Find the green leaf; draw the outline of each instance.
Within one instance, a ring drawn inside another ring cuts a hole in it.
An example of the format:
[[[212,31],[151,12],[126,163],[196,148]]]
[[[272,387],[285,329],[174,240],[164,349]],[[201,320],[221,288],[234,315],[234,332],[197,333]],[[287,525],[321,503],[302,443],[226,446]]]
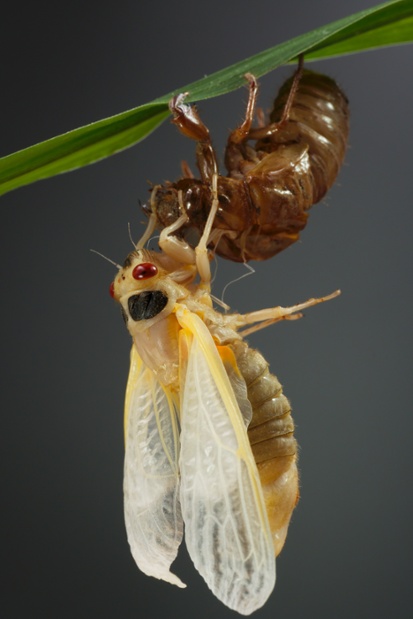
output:
[[[168,117],[169,111],[166,104],[155,104],[151,103],[82,127],[40,143],[2,158],[0,162],[0,195],[21,186],[93,163],[122,150],[140,141],[150,133]]]
[[[144,138],[166,119],[169,113],[167,104],[173,94],[188,91],[188,101],[198,101],[227,93],[245,84],[245,73],[250,72],[259,78],[272,70],[297,58],[298,54],[305,53],[305,61],[364,51],[380,47],[413,42],[413,0],[397,0],[355,14],[292,39],[163,96],[150,103],[77,129],[4,157],[0,159],[0,195],[26,184],[93,163],[131,146]]]
[[[251,57],[156,99],[155,102],[168,102],[174,93],[189,92],[188,101],[197,101],[210,98],[227,93],[246,84],[244,74],[248,72],[260,77],[280,66],[296,59],[301,53],[305,53],[305,61],[359,52],[385,46],[413,42],[413,0],[399,0],[395,2],[386,3],[331,23],[271,48]]]

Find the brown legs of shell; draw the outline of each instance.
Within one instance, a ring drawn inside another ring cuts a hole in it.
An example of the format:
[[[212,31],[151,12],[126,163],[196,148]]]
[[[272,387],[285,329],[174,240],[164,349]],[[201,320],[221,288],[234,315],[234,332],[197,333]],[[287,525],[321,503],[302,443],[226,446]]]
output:
[[[304,57],[302,53],[299,57],[298,66],[294,74],[290,90],[280,120],[269,125],[267,127],[254,129],[249,133],[249,139],[260,139],[277,132],[288,122],[292,106],[303,74],[304,66]]]
[[[225,164],[230,174],[240,169],[246,161],[253,162],[256,158],[254,149],[249,149],[246,143],[249,139],[256,140],[261,139],[276,132],[288,121],[290,112],[303,72],[304,56],[301,54],[288,97],[280,120],[267,126],[252,128],[255,111],[258,87],[256,78],[248,72],[245,76],[249,83],[249,96],[244,120],[241,125],[232,131],[228,139],[225,155]],[[182,134],[197,142],[196,153],[198,166],[203,182],[211,183],[214,175],[218,174],[217,160],[208,129],[201,120],[195,107],[185,104],[184,101],[188,93],[184,93],[176,96],[171,100],[169,106],[173,116],[172,122],[178,127]],[[187,170],[188,165],[184,164],[183,171]]]
[[[218,175],[218,167],[215,153],[210,136],[209,131],[200,118],[195,107],[185,104],[184,100],[188,93],[184,93],[176,96],[171,100],[169,106],[173,116],[172,122],[178,127],[182,134],[196,141],[197,142],[196,151],[197,162],[200,172],[202,180],[207,183],[211,183],[214,175]]]
[[[252,129],[258,90],[256,78],[248,72],[245,76],[249,84],[249,96],[247,104],[245,118],[241,125],[232,131],[228,139],[225,155],[225,164],[230,175],[237,176],[237,173],[243,173],[249,164],[258,162],[255,149],[249,148],[246,142],[249,140],[259,140],[277,132],[281,128],[288,122],[291,109],[303,73],[304,59],[303,53],[299,57],[298,66],[294,76],[291,88],[281,117],[279,121],[265,126],[262,117],[262,113],[259,114],[259,126]]]
[[[215,217],[218,207],[218,191],[217,187],[218,171],[216,156],[212,144],[209,131],[200,118],[195,108],[184,103],[186,94],[180,94],[172,99],[169,106],[173,115],[173,122],[186,137],[196,140],[197,144],[196,150],[197,162],[201,175],[202,180],[210,185],[211,193],[211,207],[201,237],[195,250],[195,261],[202,285],[209,290],[211,277],[210,266],[210,259],[207,247],[212,230]],[[178,229],[181,224],[181,217],[175,222],[173,230],[170,228],[165,236],[171,242],[170,234]],[[186,163],[182,169],[188,168]],[[180,247],[183,241],[178,241]]]

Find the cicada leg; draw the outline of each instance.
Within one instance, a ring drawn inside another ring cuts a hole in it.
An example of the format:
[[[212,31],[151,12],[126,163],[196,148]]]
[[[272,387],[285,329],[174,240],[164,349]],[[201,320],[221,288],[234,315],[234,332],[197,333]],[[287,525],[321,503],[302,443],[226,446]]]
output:
[[[173,114],[173,118],[172,122],[180,129],[181,133],[197,142],[196,152],[197,162],[200,172],[202,180],[207,183],[211,182],[214,175],[218,174],[218,166],[209,131],[200,118],[195,107],[185,104],[184,100],[189,93],[185,93],[177,95],[170,100],[169,107]]]
[[[232,131],[228,139],[228,144],[235,144],[239,145],[247,139],[252,125],[256,103],[258,90],[258,84],[256,79],[250,72],[244,75],[249,84],[249,94],[244,121],[243,121],[241,125]]]
[[[214,174],[211,181],[211,188],[212,198],[211,207],[202,235],[196,248],[194,250],[185,239],[177,237],[175,234],[184,225],[188,222],[188,216],[185,211],[183,202],[182,191],[178,191],[178,198],[181,215],[171,224],[167,226],[161,231],[158,243],[162,251],[168,256],[181,264],[190,265],[195,265],[199,274],[201,281],[201,287],[209,292],[210,288],[211,275],[210,262],[210,253],[207,247],[210,239],[213,226],[214,219],[218,209],[218,192],[217,185],[218,175]],[[136,249],[142,249],[151,236],[155,228],[157,220],[156,211],[152,206],[152,211],[144,234],[136,245]],[[151,201],[156,201],[156,186],[151,195]]]
[[[188,221],[188,217],[184,209],[182,195],[182,191],[178,191],[178,197],[181,214],[173,223],[166,227],[161,231],[158,243],[163,252],[180,263],[185,264],[195,264],[196,260],[195,251],[185,240],[178,237],[173,233],[177,232]]]
[[[282,128],[289,120],[292,106],[303,74],[304,66],[304,55],[300,54],[297,68],[294,75],[290,91],[287,98],[281,117],[278,121],[271,124],[265,127],[254,128],[249,132],[248,139],[259,140],[274,134]]]
[[[181,214],[180,217],[171,224],[163,229],[159,238],[159,247],[169,256],[180,263],[187,264],[195,264],[196,261],[194,249],[185,241],[173,235],[189,220],[186,214],[183,206],[182,191],[179,191],[178,196]],[[147,226],[144,233],[135,246],[137,250],[143,249],[151,237],[155,230],[157,222],[156,207],[156,195],[157,189],[161,187],[160,185],[154,187],[151,193],[151,212]]]
[[[149,217],[148,223],[146,229],[144,233],[135,246],[137,250],[143,249],[146,244],[150,239],[155,230],[157,222],[157,217],[155,212],[152,212]]]
[[[272,131],[276,131],[280,128],[287,122],[288,122],[292,106],[303,74],[304,62],[304,56],[302,53],[299,57],[298,67],[294,75],[290,91],[287,99],[285,105],[282,115],[279,121],[270,127],[273,127]]]
[[[197,270],[201,279],[201,286],[209,291],[211,278],[210,259],[210,253],[207,247],[210,240],[214,220],[219,206],[218,195],[218,176],[216,173],[212,178],[211,186],[212,192],[212,201],[211,206],[203,232],[198,244],[195,250]]]
[[[251,157],[254,158],[252,153],[247,154],[246,149],[247,149],[246,142],[249,138],[249,135],[254,117],[256,103],[258,90],[258,84],[256,78],[248,72],[245,76],[249,84],[249,95],[244,119],[241,125],[233,130],[229,135],[225,152],[225,164],[227,169],[230,173],[238,171],[242,169],[246,161],[250,163]]]
[[[341,291],[337,290],[326,296],[318,298],[312,298],[303,303],[288,307],[277,306],[277,307],[260,310],[237,316],[238,325],[242,327],[245,325],[252,325],[250,328],[242,329],[239,333],[243,336],[245,336],[267,327],[281,320],[294,320],[303,317],[302,310],[330,300],[340,295]]]
[[[259,126],[255,128],[251,128],[254,117],[258,88],[257,80],[252,74],[248,73],[245,76],[249,83],[249,96],[244,120],[241,125],[232,131],[228,139],[225,155],[225,164],[229,172],[235,175],[240,172],[244,173],[253,162],[258,163],[255,151],[247,145],[247,141],[252,140],[258,140],[266,137],[278,131],[289,119],[290,113],[303,71],[303,55],[299,55],[299,60],[298,67],[295,73],[292,85],[280,120],[265,127],[263,120],[262,113],[259,113]]]

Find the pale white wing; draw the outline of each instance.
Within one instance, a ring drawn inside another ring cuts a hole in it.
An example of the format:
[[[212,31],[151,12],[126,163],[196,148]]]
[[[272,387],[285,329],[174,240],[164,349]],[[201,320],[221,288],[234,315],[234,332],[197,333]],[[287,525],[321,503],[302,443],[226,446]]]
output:
[[[170,565],[176,557],[183,534],[183,526],[179,500],[179,476],[178,463],[179,441],[176,415],[171,397],[161,386],[152,372],[143,363],[133,345],[131,355],[131,364],[127,387],[125,407],[125,453],[124,476],[124,505],[126,529],[132,554],[139,568],[146,574],[166,581],[181,587],[185,586],[178,577],[170,572]]]
[[[248,440],[245,424],[223,365],[208,329],[200,318],[186,311],[176,313],[183,329],[181,346],[182,362],[186,369],[181,396],[181,449],[180,460],[181,482],[181,504],[185,527],[185,538],[189,553],[195,565],[213,592],[224,604],[242,614],[249,614],[263,605],[273,589],[275,582],[275,568],[274,549],[258,473]]]

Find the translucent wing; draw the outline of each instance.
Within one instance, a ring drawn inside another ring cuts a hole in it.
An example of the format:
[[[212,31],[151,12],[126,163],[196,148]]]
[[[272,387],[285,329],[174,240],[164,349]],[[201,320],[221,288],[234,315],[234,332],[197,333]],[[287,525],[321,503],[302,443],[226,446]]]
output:
[[[264,604],[275,585],[275,564],[273,544],[257,469],[251,451],[244,422],[222,362],[207,327],[199,317],[183,309],[177,316],[183,330],[181,337],[181,358],[186,370],[181,392],[181,453],[180,458],[182,511],[185,524],[185,537],[189,553],[195,565],[213,592],[224,604],[242,614],[249,614]]]
[[[170,572],[170,565],[176,557],[183,533],[182,518],[179,501],[178,444],[178,431],[175,411],[170,395],[161,386],[151,371],[144,365],[133,345],[131,355],[131,364],[127,387],[125,407],[125,454],[124,477],[124,503],[126,530],[132,554],[139,568],[146,574],[166,581],[181,587],[185,586],[178,577]]]

